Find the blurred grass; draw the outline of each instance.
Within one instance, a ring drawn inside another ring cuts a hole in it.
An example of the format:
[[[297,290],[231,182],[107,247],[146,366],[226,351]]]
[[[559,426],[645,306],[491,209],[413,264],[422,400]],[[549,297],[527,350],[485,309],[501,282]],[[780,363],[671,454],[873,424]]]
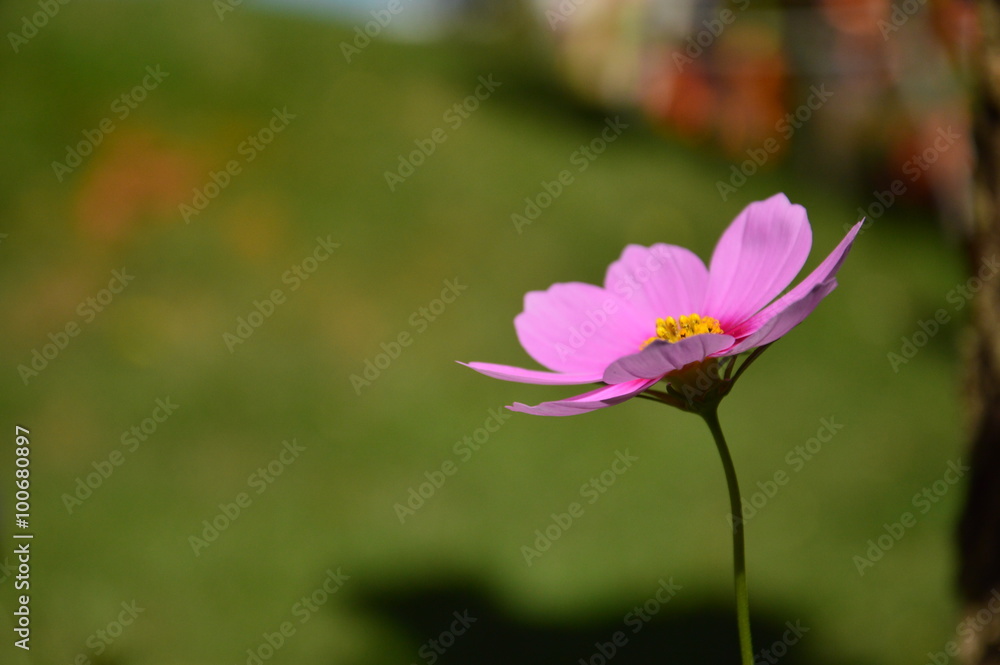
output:
[[[393,637],[351,608],[350,594],[372,585],[458,570],[482,580],[514,611],[533,616],[617,615],[670,575],[685,587],[672,609],[681,613],[711,597],[728,604],[731,583],[724,483],[709,435],[695,418],[636,402],[575,419],[511,418],[405,525],[392,510],[502,403],[550,400],[574,390],[494,382],[454,364],[455,359],[527,364],[510,325],[525,292],[559,281],[598,281],[626,243],[672,242],[708,257],[717,236],[742,205],[781,190],[808,208],[815,231],[813,265],[836,243],[860,202],[780,170],[757,175],[725,204],[719,201],[714,182],[728,174],[728,163],[655,138],[637,122],[520,236],[509,219],[600,130],[603,118],[537,95],[540,73],[521,69],[529,56],[448,45],[408,46],[377,40],[346,66],[337,46],[351,30],[239,9],[221,23],[207,4],[101,2],[67,6],[16,55],[4,54],[0,74],[5,101],[0,201],[6,322],[0,334],[9,359],[2,392],[9,419],[33,429],[36,545],[33,605],[38,662],[70,662],[131,598],[146,610],[99,662],[240,663],[334,567],[352,579],[274,658],[287,663],[351,662],[392,652]],[[862,578],[851,561],[962,453],[955,350],[961,316],[895,375],[885,357],[963,281],[955,255],[920,216],[898,208],[877,222],[860,240],[841,275],[841,287],[807,322],[761,358],[723,408],[722,416],[745,489],[785,468],[784,456],[832,416],[845,427],[748,525],[753,606],[814,628],[801,649],[848,662],[915,662],[953,637],[951,531],[961,492],[953,490]],[[540,559],[527,568],[519,549],[625,448],[641,459]],[[298,116],[205,210],[186,225],[177,210],[277,107]],[[442,114],[491,72],[504,84],[392,195],[382,173],[442,122]],[[171,75],[61,184],[49,165],[106,115],[112,101],[158,64]],[[137,279],[26,387],[16,370],[124,265]],[[195,558],[187,541],[294,437],[307,450],[207,549]],[[167,395],[181,407],[71,515],[60,499]],[[455,277],[469,288],[358,397],[348,381],[391,340]],[[289,301],[231,355],[221,337],[274,288],[285,288]],[[292,294],[281,276],[327,234],[342,247]],[[0,8],[0,25],[13,26],[35,6],[20,1]]]

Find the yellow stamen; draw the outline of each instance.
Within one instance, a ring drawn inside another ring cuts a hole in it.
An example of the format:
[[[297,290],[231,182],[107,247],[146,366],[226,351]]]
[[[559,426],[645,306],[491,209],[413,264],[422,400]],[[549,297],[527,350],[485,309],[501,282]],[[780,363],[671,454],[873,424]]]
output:
[[[685,338],[700,334],[709,333],[721,334],[723,331],[718,321],[711,317],[703,317],[697,314],[679,316],[679,322],[672,317],[658,318],[656,322],[656,336],[651,337],[640,346],[640,350],[657,340],[662,340],[673,343]]]

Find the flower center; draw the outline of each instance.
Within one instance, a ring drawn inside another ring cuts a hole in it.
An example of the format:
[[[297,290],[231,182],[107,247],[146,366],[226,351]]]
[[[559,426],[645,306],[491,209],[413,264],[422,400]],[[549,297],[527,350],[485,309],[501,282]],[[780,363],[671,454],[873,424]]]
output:
[[[707,333],[721,334],[723,331],[718,321],[711,317],[703,317],[697,314],[679,316],[679,322],[672,317],[658,318],[656,322],[656,336],[649,338],[640,347],[640,351],[654,341],[661,340],[674,343],[691,336]]]

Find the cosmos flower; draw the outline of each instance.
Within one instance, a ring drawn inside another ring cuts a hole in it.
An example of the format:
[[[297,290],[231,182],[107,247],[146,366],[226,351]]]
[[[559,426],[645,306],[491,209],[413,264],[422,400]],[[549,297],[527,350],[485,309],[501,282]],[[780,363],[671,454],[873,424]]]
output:
[[[650,247],[630,245],[608,269],[603,287],[577,282],[555,284],[545,291],[533,291],[525,295],[524,309],[513,321],[519,341],[530,356],[549,371],[478,362],[463,363],[486,376],[517,382],[548,385],[581,385],[598,383],[602,386],[579,395],[531,406],[515,402],[509,409],[536,415],[560,416],[584,413],[643,396],[696,412],[705,406],[717,404],[745,368],[766,347],[800,324],[837,285],[836,275],[862,224],[856,224],[836,247],[805,279],[779,297],[804,266],[812,245],[812,233],[805,209],[778,193],[767,200],[751,203],[736,217],[717,243],[708,269],[699,257],[683,247],[658,243]],[[733,374],[736,356],[750,352],[743,365]],[[664,380],[665,390],[653,389]]]

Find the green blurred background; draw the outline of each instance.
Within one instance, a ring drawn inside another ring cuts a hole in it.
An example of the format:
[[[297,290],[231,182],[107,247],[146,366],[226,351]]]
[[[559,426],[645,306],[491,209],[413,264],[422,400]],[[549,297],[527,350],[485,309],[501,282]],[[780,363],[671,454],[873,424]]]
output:
[[[683,589],[612,660],[617,663],[736,662],[725,485],[715,446],[697,418],[638,400],[577,418],[509,417],[470,457],[454,449],[504,404],[557,399],[574,391],[492,381],[453,362],[478,360],[531,366],[511,327],[524,293],[561,281],[597,282],[627,243],[674,242],[708,258],[718,235],[745,204],[781,191],[808,208],[816,239],[808,270],[835,245],[881,180],[824,177],[813,151],[763,169],[723,202],[716,183],[729,176],[734,157],[627,108],[610,108],[571,93],[536,37],[517,24],[492,39],[377,37],[347,64],[340,48],[363,22],[239,5],[221,20],[210,2],[120,2],[67,3],[34,37],[0,55],[4,157],[0,162],[0,294],[6,310],[0,340],[8,353],[1,394],[11,446],[15,424],[30,428],[32,452],[32,650],[27,655],[12,646],[13,574],[4,568],[4,662],[71,663],[294,663],[431,663],[426,647],[465,609],[478,620],[437,663],[592,662],[632,610],[671,579]],[[945,241],[934,208],[920,198],[893,206],[859,238],[833,295],[802,325],[759,360],[721,410],[741,480],[748,495],[783,469],[791,479],[747,524],[750,589],[759,650],[782,638],[785,621],[810,628],[782,660],[787,663],[923,663],[955,637],[952,530],[963,495],[959,484],[923,515],[912,500],[963,455],[959,352],[965,314],[946,298],[965,279],[955,244]],[[630,126],[534,222],[518,231],[511,219],[616,115]],[[639,459],[530,567],[520,551],[625,450]],[[912,360],[894,370],[886,358],[941,307],[953,317]],[[440,126],[448,138],[393,192],[383,175]],[[854,559],[908,510],[917,524],[861,576]],[[106,118],[115,126],[61,182],[51,166]],[[286,298],[232,353],[224,338],[277,288]],[[458,471],[401,523],[396,506],[450,460]],[[356,390],[350,380],[404,331],[413,339],[370,385]],[[232,159],[242,168],[188,224],[180,211]],[[832,418],[844,427],[799,471],[785,459]],[[443,117],[490,75],[502,85],[455,129]],[[295,116],[250,163],[239,145],[267,125],[275,108]],[[36,376],[19,369],[73,321],[80,329]],[[141,83],[149,67],[169,74],[123,119],[114,101]],[[243,492],[250,503],[202,548],[191,544]],[[17,31],[39,5],[18,0],[0,8],[3,31]],[[80,304],[101,296],[117,269],[135,278],[97,313]],[[178,407],[137,445],[128,432],[156,414],[158,398]],[[448,279],[468,287],[430,321],[419,312],[439,297]],[[3,461],[4,530],[12,532],[13,455]],[[321,588],[332,572],[344,583],[304,615],[299,600]],[[340,244],[325,261],[308,263],[319,238]],[[294,291],[286,270],[316,268]],[[129,625],[115,625],[132,602],[143,611]],[[94,489],[79,503],[69,499],[89,477]],[[302,451],[280,462],[284,442],[294,440]],[[0,561],[14,560],[9,537]]]

